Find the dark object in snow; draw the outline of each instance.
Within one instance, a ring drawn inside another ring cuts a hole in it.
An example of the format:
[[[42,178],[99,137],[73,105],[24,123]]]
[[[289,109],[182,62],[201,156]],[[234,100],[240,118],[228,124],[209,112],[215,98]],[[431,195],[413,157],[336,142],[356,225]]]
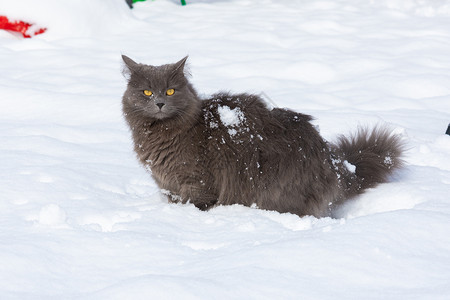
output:
[[[348,198],[358,195],[366,189],[386,181],[392,172],[402,166],[401,156],[403,145],[399,136],[392,134],[387,128],[359,129],[356,135],[349,137],[341,136],[336,144],[328,144],[310,123],[311,116],[280,108],[269,110],[258,95],[220,93],[202,101],[188,80],[185,69],[186,57],[174,64],[155,66],[136,63],[126,56],[122,56],[126,66],[124,71],[128,78],[128,86],[123,96],[123,113],[132,133],[135,151],[140,161],[151,173],[156,182],[171,202],[192,203],[202,211],[218,205],[239,204],[290,213],[320,217],[332,215],[332,208]]]
[[[33,36],[44,33],[47,29],[48,28],[35,28],[34,29],[33,24],[27,22],[21,21],[11,21],[5,16],[0,16],[0,29],[17,32],[21,33],[24,38],[30,38]]]
[[[141,1],[147,1],[145,0],[125,0],[128,5],[131,8],[129,9],[133,8],[133,3]],[[181,0],[181,5],[184,5],[182,6],[186,5],[186,1],[185,0]]]
[[[450,135],[450,125],[449,123],[446,133],[448,135]]]

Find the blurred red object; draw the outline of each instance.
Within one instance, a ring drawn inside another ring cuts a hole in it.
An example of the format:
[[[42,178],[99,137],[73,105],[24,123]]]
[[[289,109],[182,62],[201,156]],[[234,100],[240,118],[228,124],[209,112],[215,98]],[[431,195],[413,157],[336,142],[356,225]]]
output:
[[[0,16],[0,29],[1,29],[18,32],[22,34],[24,38],[30,38],[33,36],[44,33],[47,29],[48,28],[35,28],[37,29],[32,28],[33,26],[34,25],[23,21],[9,21],[7,17],[5,16]],[[30,27],[32,31],[34,29],[34,32],[28,32]]]

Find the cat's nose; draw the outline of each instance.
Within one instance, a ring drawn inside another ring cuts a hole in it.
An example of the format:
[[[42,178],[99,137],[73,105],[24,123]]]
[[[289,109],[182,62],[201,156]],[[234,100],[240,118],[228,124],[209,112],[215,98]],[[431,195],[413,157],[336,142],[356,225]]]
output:
[[[160,111],[165,104],[163,103],[157,103],[155,104],[159,107]]]

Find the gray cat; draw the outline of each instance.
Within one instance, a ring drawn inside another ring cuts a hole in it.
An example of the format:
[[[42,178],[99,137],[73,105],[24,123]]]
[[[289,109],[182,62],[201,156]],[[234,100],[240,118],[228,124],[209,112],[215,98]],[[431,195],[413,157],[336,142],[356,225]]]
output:
[[[240,204],[275,211],[320,217],[332,215],[333,208],[344,200],[359,194],[378,183],[385,182],[390,174],[402,165],[401,155],[403,146],[399,136],[394,135],[385,128],[378,127],[372,130],[360,129],[356,135],[349,138],[341,136],[336,144],[326,143],[310,123],[312,117],[286,109],[269,109],[257,95],[220,93],[201,100],[187,78],[185,67],[186,57],[174,64],[154,66],[137,63],[123,55],[129,85],[123,96],[123,113],[132,133],[135,151],[141,163],[149,169],[155,181],[171,202],[192,203],[201,210],[207,210],[218,205]]]

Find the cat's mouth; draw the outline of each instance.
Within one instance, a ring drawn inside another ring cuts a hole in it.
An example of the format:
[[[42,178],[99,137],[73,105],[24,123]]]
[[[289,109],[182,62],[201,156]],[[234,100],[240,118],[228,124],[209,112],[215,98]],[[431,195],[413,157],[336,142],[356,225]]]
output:
[[[168,117],[168,114],[165,112],[161,110],[158,110],[158,111],[154,113],[154,117],[158,119],[164,119]]]
[[[159,108],[155,110],[147,107],[142,110],[146,113],[145,114],[156,119],[160,119],[159,120],[167,118],[169,115],[165,110],[159,109]]]

